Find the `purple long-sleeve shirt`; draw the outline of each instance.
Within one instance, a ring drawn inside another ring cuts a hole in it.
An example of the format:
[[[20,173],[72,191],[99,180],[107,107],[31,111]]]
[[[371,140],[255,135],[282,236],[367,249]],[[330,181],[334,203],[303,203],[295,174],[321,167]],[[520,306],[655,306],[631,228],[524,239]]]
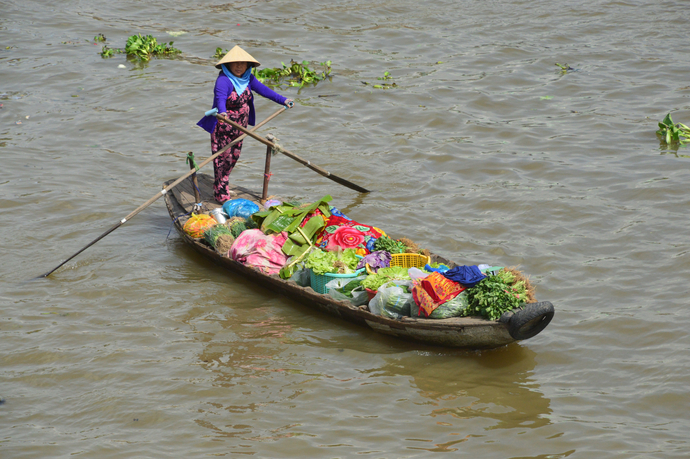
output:
[[[234,88],[229,78],[221,71],[216,81],[214,89],[214,95],[213,108],[217,108],[219,113],[226,113],[226,100]],[[252,74],[250,77],[249,87],[253,93],[256,93],[279,104],[284,105],[287,99],[269,88],[263,84]],[[217,121],[216,116],[205,116],[196,124],[208,132],[212,133]],[[255,110],[253,100],[253,96],[249,102],[250,111],[248,121],[249,125],[255,125]]]

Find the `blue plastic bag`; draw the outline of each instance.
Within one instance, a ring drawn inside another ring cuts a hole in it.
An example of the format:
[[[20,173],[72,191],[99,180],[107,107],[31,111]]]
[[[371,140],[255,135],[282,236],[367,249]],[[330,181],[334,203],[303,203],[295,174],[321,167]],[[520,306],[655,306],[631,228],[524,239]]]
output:
[[[245,219],[249,219],[253,213],[255,213],[260,210],[258,205],[253,202],[246,199],[236,199],[234,200],[229,200],[223,204],[223,210],[230,218],[235,217],[241,217]]]

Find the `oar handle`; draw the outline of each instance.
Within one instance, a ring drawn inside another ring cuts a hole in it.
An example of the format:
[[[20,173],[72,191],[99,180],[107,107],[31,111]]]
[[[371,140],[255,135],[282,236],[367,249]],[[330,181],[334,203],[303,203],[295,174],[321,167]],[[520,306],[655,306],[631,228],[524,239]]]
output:
[[[295,160],[327,178],[356,191],[366,193],[371,191],[333,174],[322,168],[313,164],[309,161],[302,158],[284,149],[238,124],[224,116],[215,113],[215,117],[219,120],[230,125],[249,136]]]
[[[316,165],[311,164],[311,162],[302,158],[295,154],[279,146],[263,137],[258,135],[224,116],[217,113],[213,115],[219,120],[232,126],[250,137],[255,139],[269,147],[272,148],[306,166],[318,173],[326,177],[332,175],[328,171]]]

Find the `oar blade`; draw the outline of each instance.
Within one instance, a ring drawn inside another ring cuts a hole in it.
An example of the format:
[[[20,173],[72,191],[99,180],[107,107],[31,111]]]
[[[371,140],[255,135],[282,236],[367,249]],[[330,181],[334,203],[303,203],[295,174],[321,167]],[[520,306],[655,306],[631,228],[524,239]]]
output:
[[[334,174],[331,174],[326,177],[342,185],[359,192],[364,193],[368,193],[372,191],[362,187]]]

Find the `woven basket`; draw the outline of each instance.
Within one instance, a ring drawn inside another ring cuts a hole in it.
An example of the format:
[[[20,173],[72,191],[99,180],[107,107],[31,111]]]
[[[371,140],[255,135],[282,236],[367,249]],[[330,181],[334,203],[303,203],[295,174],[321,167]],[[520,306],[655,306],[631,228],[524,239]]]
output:
[[[392,253],[390,267],[400,266],[406,268],[416,267],[421,269],[427,264],[431,262],[429,257],[424,255],[418,254],[402,253],[404,254],[393,254]],[[373,274],[374,272],[367,263],[366,268],[368,274]]]
[[[325,294],[327,293],[326,284],[330,281],[334,279],[341,278],[354,278],[360,275],[364,270],[364,268],[362,268],[353,273],[348,274],[344,274],[326,273],[321,275],[315,274],[310,268],[310,280],[312,289],[318,293]]]

